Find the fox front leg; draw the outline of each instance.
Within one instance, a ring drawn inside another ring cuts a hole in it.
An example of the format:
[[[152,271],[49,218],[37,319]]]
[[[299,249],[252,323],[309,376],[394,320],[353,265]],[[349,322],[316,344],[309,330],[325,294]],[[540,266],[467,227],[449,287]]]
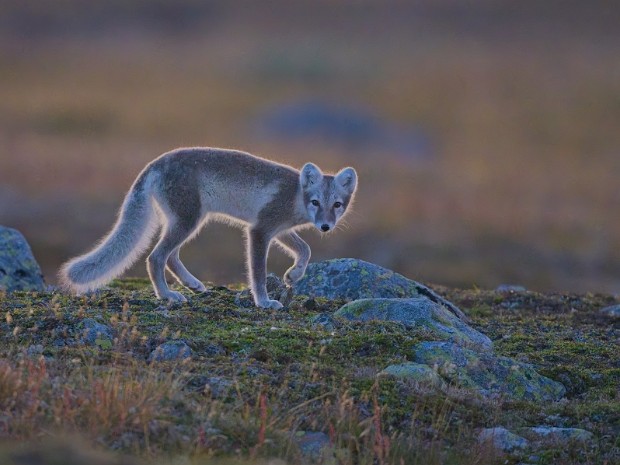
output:
[[[266,265],[267,255],[271,239],[268,235],[261,231],[256,229],[250,229],[248,236],[248,245],[247,256],[251,290],[256,306],[263,308],[276,309],[284,307],[279,301],[275,300],[269,299],[266,287]]]
[[[290,286],[301,279],[304,275],[311,255],[311,250],[308,244],[295,232],[286,232],[277,237],[278,245],[280,245],[286,253],[290,255],[295,260],[293,266],[286,271],[283,278],[286,285]]]

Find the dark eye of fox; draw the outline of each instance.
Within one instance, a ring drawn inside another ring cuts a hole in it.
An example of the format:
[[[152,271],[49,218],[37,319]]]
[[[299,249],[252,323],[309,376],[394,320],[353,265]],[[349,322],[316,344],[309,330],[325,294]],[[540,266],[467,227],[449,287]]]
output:
[[[312,205],[313,205],[318,207],[320,204],[318,200],[313,200],[311,201]]]
[[[343,205],[342,204],[341,202],[335,202],[333,206],[335,207],[333,208],[339,208]]]

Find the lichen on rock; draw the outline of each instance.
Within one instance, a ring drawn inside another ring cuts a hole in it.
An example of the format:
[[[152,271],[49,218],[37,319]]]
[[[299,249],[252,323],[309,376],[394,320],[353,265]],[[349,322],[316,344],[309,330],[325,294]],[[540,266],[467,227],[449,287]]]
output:
[[[369,298],[409,298],[422,296],[442,305],[462,320],[467,320],[463,312],[450,302],[441,297],[428,287],[383,267],[357,259],[347,258],[341,258],[309,264],[304,277],[294,285],[293,290],[297,294],[334,299],[355,300]]]
[[[516,400],[545,401],[551,401],[558,400],[563,397],[566,391],[563,385],[537,373],[532,366],[507,357],[497,356],[490,352],[477,352],[459,346],[453,343],[432,341],[420,343],[413,348],[413,355],[416,362],[426,364],[437,369],[439,374],[445,379],[458,386],[475,390],[485,397],[504,397]]]
[[[492,342],[488,337],[471,327],[458,318],[443,305],[424,296],[404,299],[391,299],[381,298],[356,300],[345,305],[336,312],[334,316],[353,321],[370,321],[374,320],[399,322],[414,330],[420,330],[433,338],[455,342],[462,345],[484,350],[492,349]]]

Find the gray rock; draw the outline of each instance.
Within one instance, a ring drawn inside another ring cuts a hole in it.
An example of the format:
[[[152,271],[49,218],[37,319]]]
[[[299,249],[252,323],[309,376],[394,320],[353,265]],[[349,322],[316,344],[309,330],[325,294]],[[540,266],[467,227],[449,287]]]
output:
[[[582,442],[588,441],[593,438],[593,434],[587,430],[576,428],[566,428],[542,426],[536,426],[538,427],[524,428],[518,430],[523,434],[529,433],[540,439],[562,442],[569,442],[573,441]]]
[[[620,318],[620,305],[614,305],[612,306],[604,307],[599,310],[600,312],[601,313],[613,318],[616,319]]]
[[[444,306],[461,319],[466,320],[465,316],[461,310],[426,286],[385,268],[361,260],[348,258],[341,258],[309,264],[305,276],[293,286],[295,294],[332,299],[356,300],[367,298],[407,298],[423,296]]]
[[[45,290],[45,286],[43,276],[40,268],[34,257],[30,248],[23,235],[15,229],[0,226],[0,290],[11,291],[41,291]]]
[[[329,436],[321,432],[306,432],[300,431],[296,433],[295,441],[303,455],[313,460],[317,460],[324,456],[331,445]]]
[[[190,347],[183,341],[179,340],[175,340],[173,341],[169,341],[162,344],[155,348],[151,353],[148,359],[151,362],[155,361],[159,362],[164,361],[170,361],[179,360],[191,357],[192,351]]]
[[[270,296],[274,296],[271,298],[276,298],[275,296],[279,296],[283,292],[286,290],[286,286],[280,278],[276,275],[272,273],[269,273],[266,278],[266,285],[267,291]]]
[[[387,367],[377,375],[381,377],[392,377],[414,381],[422,384],[426,384],[438,387],[444,387],[445,383],[437,373],[437,372],[427,365],[410,362],[406,362],[406,363],[391,365]]]
[[[469,326],[451,312],[444,304],[433,301],[424,295],[412,298],[390,299],[377,298],[356,300],[345,305],[335,312],[334,316],[353,321],[370,321],[374,320],[399,322],[410,328],[428,333],[431,339],[437,339],[450,341],[484,350],[492,349],[492,342],[488,337]]]
[[[497,449],[507,452],[511,452],[517,449],[524,449],[529,445],[528,441],[524,438],[513,433],[502,427],[496,427],[494,428],[488,428],[484,429],[480,432],[479,439],[479,443],[490,443]]]
[[[531,366],[506,357],[496,356],[490,352],[484,352],[478,353],[449,342],[423,342],[414,347],[415,362],[426,364],[437,369],[439,374],[445,379],[461,387],[475,390],[485,397],[505,397],[516,400],[551,401],[561,399],[566,391],[563,385],[537,373]]]
[[[98,322],[91,318],[85,318],[82,323],[82,332],[81,343],[94,346],[99,346],[103,348],[111,347],[114,336],[112,329],[106,325]]]

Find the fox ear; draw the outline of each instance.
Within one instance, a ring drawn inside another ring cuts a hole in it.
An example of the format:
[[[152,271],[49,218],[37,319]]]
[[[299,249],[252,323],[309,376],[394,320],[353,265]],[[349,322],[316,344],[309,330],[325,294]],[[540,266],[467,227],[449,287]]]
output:
[[[336,174],[335,179],[339,185],[343,188],[351,195],[356,189],[357,183],[357,173],[352,167],[348,167],[343,169]]]
[[[309,187],[310,185],[317,184],[322,179],[323,175],[321,171],[317,166],[312,163],[306,163],[303,167],[300,174],[300,179],[302,187],[305,188]]]

